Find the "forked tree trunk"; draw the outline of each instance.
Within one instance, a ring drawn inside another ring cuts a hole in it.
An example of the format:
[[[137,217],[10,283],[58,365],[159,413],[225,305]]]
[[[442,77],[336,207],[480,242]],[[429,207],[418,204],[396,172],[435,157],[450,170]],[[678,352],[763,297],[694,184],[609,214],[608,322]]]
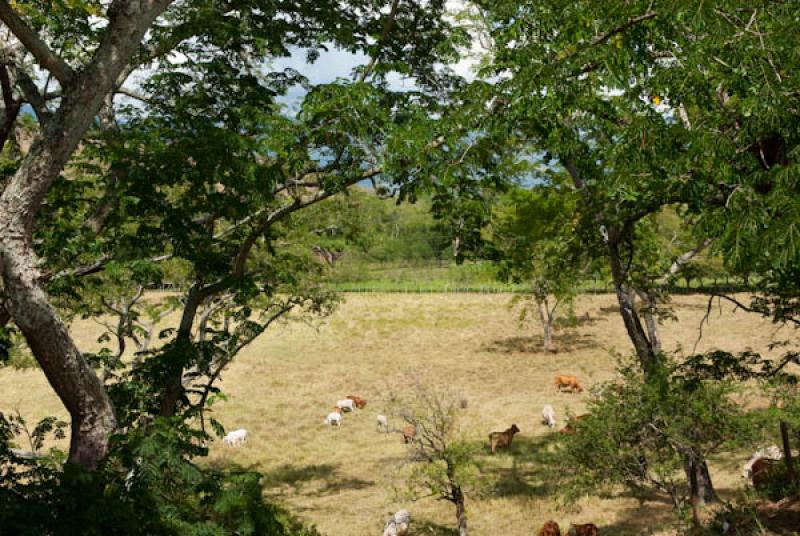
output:
[[[661,342],[658,330],[658,324],[655,313],[656,313],[656,303],[654,298],[649,292],[641,291],[638,294],[643,304],[642,311],[642,315],[644,319],[647,330],[649,340],[653,351],[657,353],[661,351]]]
[[[695,500],[699,506],[715,502],[717,498],[706,461],[700,453],[695,453],[692,457],[684,456],[684,469],[687,479],[690,484],[690,492],[693,505]]]
[[[457,528],[459,536],[468,536],[467,517],[465,506],[465,501],[463,493],[459,487],[454,487],[453,492],[453,500],[456,505]]]

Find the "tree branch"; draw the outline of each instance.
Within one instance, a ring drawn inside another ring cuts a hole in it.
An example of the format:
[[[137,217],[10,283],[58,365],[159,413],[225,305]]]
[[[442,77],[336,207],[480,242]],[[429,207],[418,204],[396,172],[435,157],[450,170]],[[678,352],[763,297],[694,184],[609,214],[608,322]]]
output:
[[[74,76],[75,72],[63,59],[50,49],[46,43],[24,22],[8,3],[7,0],[0,0],[0,18],[17,38],[34,57],[40,65],[51,73],[58,80],[62,87],[67,86]]]

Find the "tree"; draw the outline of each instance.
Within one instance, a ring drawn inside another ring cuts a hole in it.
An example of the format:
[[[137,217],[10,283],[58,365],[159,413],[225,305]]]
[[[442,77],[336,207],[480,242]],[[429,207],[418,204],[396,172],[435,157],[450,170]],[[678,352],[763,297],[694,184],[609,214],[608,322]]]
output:
[[[562,458],[568,493],[581,493],[622,484],[635,492],[654,491],[667,494],[678,511],[691,509],[694,523],[699,526],[699,505],[703,503],[702,490],[697,480],[697,464],[704,463],[708,456],[735,448],[758,434],[752,419],[741,406],[733,378],[726,381],[709,378],[681,365],[670,364],[657,371],[657,380],[647,379],[634,366],[621,367],[621,382],[604,385],[600,396],[589,404],[589,413],[576,425],[576,434],[563,436]],[[682,470],[686,476],[685,481],[678,476]]]
[[[531,289],[530,297],[538,311],[543,330],[543,348],[545,352],[553,350],[552,343],[553,326],[558,308],[567,306],[576,294],[587,265],[585,257],[576,252],[572,243],[574,202],[569,195],[559,191],[558,186],[551,188],[546,187],[520,188],[512,189],[494,210],[491,224],[486,228],[484,238],[491,244],[492,256],[500,265],[499,278],[529,285]],[[528,309],[523,308],[523,319]],[[520,301],[515,296],[515,303]]]
[[[200,310],[222,295],[230,295],[239,319],[246,319],[261,294],[271,296],[292,274],[288,261],[253,262],[257,252],[268,251],[277,226],[291,215],[370,177],[401,184],[409,175],[401,145],[392,140],[415,129],[413,151],[437,149],[431,116],[452,78],[435,70],[435,63],[453,58],[452,36],[457,43],[460,35],[442,15],[443,3],[353,1],[349,4],[293,2],[267,6],[249,1],[222,2],[201,0],[173,4],[168,0],[99,2],[92,0],[51,8],[28,2],[12,4],[0,1],[0,18],[9,31],[3,60],[11,77],[13,95],[31,106],[40,125],[38,139],[3,184],[0,199],[0,269],[8,312],[73,419],[69,462],[94,470],[105,456],[118,422],[112,399],[71,337],[54,303],[67,301],[110,263],[155,265],[170,257],[187,263],[188,289],[182,299],[181,323],[163,349],[131,377],[151,384],[162,417],[193,408],[186,397],[185,374],[206,368],[208,361],[193,334]],[[286,115],[276,101],[291,87],[307,83],[294,69],[264,71],[269,59],[288,55],[290,47],[305,47],[311,60],[330,44],[371,58],[352,78],[308,89],[297,116]],[[385,79],[392,70],[414,78],[418,91],[392,92]],[[144,77],[138,88],[126,83],[134,72]],[[38,85],[33,66],[48,73]]]
[[[795,210],[770,195],[782,189],[778,185],[797,174],[791,155],[796,144],[797,78],[787,74],[796,65],[795,40],[791,38],[792,10],[782,3],[754,7],[735,1],[698,6],[690,2],[631,2],[612,6],[593,2],[477,2],[491,48],[483,70],[485,77],[497,77],[489,97],[504,110],[482,126],[488,137],[496,136],[495,146],[530,158],[540,156],[550,169],[568,173],[580,200],[578,230],[586,248],[606,258],[623,322],[645,375],[656,372],[662,358],[654,329],[648,330],[647,315],[656,308],[648,288],[636,288],[648,279],[636,269],[646,265],[646,227],[653,217],[670,207],[689,223],[696,245],[674,259],[679,265],[721,236],[721,250],[737,251],[745,230],[757,228],[778,212],[782,217],[769,229],[793,230]],[[697,480],[707,483],[706,498],[714,497],[706,470]],[[643,307],[637,306],[636,297],[643,290]],[[474,93],[486,96],[484,82]]]
[[[421,494],[450,502],[455,506],[458,536],[468,536],[466,501],[465,494],[469,488],[477,484],[479,477],[479,468],[475,459],[479,448],[459,437],[458,415],[459,409],[458,399],[449,393],[426,386],[416,381],[407,397],[396,397],[393,402],[393,413],[414,429],[415,434],[409,443],[407,463],[411,465],[406,480],[407,491],[415,498]]]

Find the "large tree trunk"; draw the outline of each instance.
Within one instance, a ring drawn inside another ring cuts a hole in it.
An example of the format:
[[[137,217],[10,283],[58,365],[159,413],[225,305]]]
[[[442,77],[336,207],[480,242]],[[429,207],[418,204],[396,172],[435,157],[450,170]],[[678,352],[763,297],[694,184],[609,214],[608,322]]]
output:
[[[465,501],[463,493],[459,487],[455,487],[453,490],[453,498],[456,505],[457,528],[459,536],[468,536],[467,519],[465,505]]]
[[[79,74],[58,78],[65,85],[64,94],[58,111],[45,127],[41,138],[35,142],[29,153],[0,196],[0,268],[11,314],[49,381],[71,415],[72,431],[68,461],[93,471],[108,452],[108,438],[116,425],[113,409],[104,388],[73,341],[67,329],[40,284],[39,259],[33,248],[32,236],[35,217],[51,185],[58,177],[100,109],[107,94],[112,91],[118,77],[138,47],[147,29],[168,4],[170,0],[143,0],[139,2],[115,1],[109,9],[109,24],[92,60]],[[2,21],[19,26],[12,11],[4,8]],[[31,39],[20,39],[24,44]]]
[[[647,375],[652,371],[657,363],[657,356],[640,320],[635,307],[635,295],[633,290],[626,284],[624,268],[617,241],[609,241],[608,246],[610,268],[621,315],[629,337],[633,345],[643,371]]]

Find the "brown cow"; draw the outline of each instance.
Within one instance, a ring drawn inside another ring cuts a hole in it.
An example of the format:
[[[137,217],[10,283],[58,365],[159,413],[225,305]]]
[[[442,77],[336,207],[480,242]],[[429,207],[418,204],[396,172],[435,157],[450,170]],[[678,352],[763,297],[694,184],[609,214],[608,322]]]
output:
[[[568,536],[598,536],[599,532],[597,526],[591,523],[586,524],[582,524],[578,525],[572,523],[568,532]]]
[[[754,488],[758,490],[763,490],[767,485],[781,462],[766,458],[758,458],[753,464],[751,470],[751,477]]]
[[[494,454],[497,448],[506,448],[511,446],[514,435],[520,431],[516,424],[512,424],[512,426],[503,432],[493,432],[489,434],[489,438],[491,451]]]
[[[366,406],[367,402],[362,398],[358,396],[354,395],[349,395],[345,397],[347,398],[346,399],[354,400],[353,401],[355,405],[358,409],[362,409]]]
[[[560,528],[558,524],[554,521],[551,520],[546,522],[540,530],[537,536],[561,536]]]
[[[406,425],[401,431],[403,438],[404,443],[409,444],[416,436],[416,431],[415,427],[411,425]]]
[[[557,390],[560,391],[565,387],[569,388],[574,392],[582,392],[583,388],[580,383],[576,376],[563,375],[555,376],[554,384]]]
[[[590,414],[584,414],[582,415],[577,415],[570,418],[567,423],[565,427],[560,430],[559,433],[564,434],[571,434],[575,433],[578,422],[588,416]]]

